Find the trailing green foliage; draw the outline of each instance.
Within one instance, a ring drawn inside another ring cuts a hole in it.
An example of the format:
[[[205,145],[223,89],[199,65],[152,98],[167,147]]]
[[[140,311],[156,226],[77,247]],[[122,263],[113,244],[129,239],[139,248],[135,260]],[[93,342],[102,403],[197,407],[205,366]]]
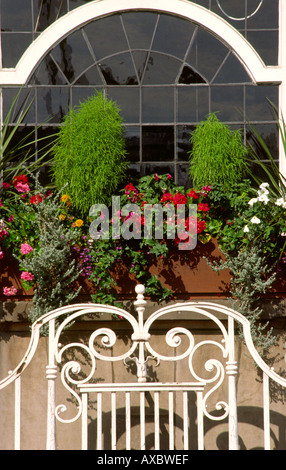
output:
[[[52,170],[55,183],[59,189],[68,182],[67,191],[72,200],[74,207],[85,215],[92,205],[98,203],[109,204],[112,196],[124,177],[128,164],[125,157],[126,153],[123,133],[122,122],[117,105],[110,100],[106,99],[102,93],[99,93],[80,104],[79,108],[71,109],[67,115],[59,132],[58,139],[54,148],[54,163]]]
[[[195,187],[209,184],[220,183],[227,185],[241,181],[246,172],[248,166],[246,160],[247,150],[242,141],[240,131],[233,131],[219,120],[215,114],[210,114],[206,121],[201,122],[191,136],[192,149],[189,154],[190,164],[189,173]]]

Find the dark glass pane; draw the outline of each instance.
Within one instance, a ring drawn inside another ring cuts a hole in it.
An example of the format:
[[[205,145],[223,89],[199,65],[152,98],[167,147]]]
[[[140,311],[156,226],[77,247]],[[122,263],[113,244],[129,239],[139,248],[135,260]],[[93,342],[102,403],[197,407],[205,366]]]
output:
[[[195,126],[177,126],[177,160],[182,161],[188,161],[189,159],[189,153],[191,149],[191,144],[190,140],[191,134],[195,129]]]
[[[128,161],[133,162],[138,162],[140,158],[140,128],[131,126],[129,127],[125,127],[125,138],[127,151],[127,155],[126,157]]]
[[[20,126],[14,134],[4,154],[11,161],[18,162],[27,157],[30,156],[34,162],[35,150],[35,134],[33,126]],[[13,131],[13,126],[9,126],[7,136]]]
[[[31,0],[1,0],[1,30],[4,31],[32,31],[32,21]]]
[[[71,107],[78,106],[89,98],[93,96],[99,91],[101,91],[101,88],[97,87],[96,89],[93,87],[81,87],[77,86],[79,87],[72,87],[72,100]]]
[[[152,164],[148,164],[142,165],[142,169],[141,172],[142,176],[152,175],[156,174],[161,175],[169,173],[174,177],[174,165],[170,163],[171,164],[164,164],[154,163]]]
[[[256,123],[254,126],[260,137],[263,139],[271,153],[273,159],[278,159],[279,153],[279,138],[278,129],[276,123],[268,124],[262,124]],[[265,161],[269,158],[267,154],[256,137],[251,128],[247,128],[247,142],[251,144],[251,145],[255,150],[260,159]]]
[[[32,42],[32,33],[2,33],[1,37],[2,53],[2,63],[4,68],[15,67],[18,62],[23,54]]]
[[[94,63],[94,61],[90,53],[81,31],[77,31],[65,39],[57,46],[53,49],[52,54],[53,57],[59,66],[63,73],[67,78],[69,82],[73,82],[82,72]]]
[[[146,123],[174,122],[174,87],[151,87],[144,87],[142,91],[142,121]]]
[[[226,46],[225,46],[213,36],[209,33],[203,29],[199,29],[196,34],[195,40],[189,53],[186,61],[200,74],[204,77],[209,81],[211,81],[218,69],[229,52]]]
[[[96,64],[87,70],[76,80],[75,85],[103,85],[103,81],[101,73],[99,72],[99,68]]]
[[[137,78],[133,63],[130,54],[126,53],[127,54],[120,54],[105,60],[99,65],[107,85],[134,85],[138,84]]]
[[[247,34],[247,38],[249,42],[250,42],[260,55],[262,59],[266,65],[278,65],[278,31],[249,31]]]
[[[142,126],[142,147],[143,161],[174,161],[174,126]]]
[[[122,115],[124,122],[131,123],[139,123],[140,119],[139,113],[140,111],[140,92],[139,87],[111,87],[107,89],[108,95],[112,100],[116,102],[121,112],[119,113]]]
[[[184,67],[181,74],[179,79],[179,83],[184,84],[207,83],[206,82],[202,76],[195,72],[192,68],[188,66],[184,66]]]
[[[243,106],[244,102],[243,97],[244,95],[243,90],[243,86],[233,86],[227,87],[224,86],[220,87],[211,87],[211,112],[218,112],[218,118],[222,121],[241,121],[243,118]]]
[[[278,28],[279,18],[278,12],[278,8],[279,0],[263,0],[262,4],[258,11],[252,16],[247,20],[247,27],[250,29],[274,28]],[[247,5],[248,15],[251,15],[257,8],[261,0],[248,0]]]
[[[178,111],[177,122],[198,122],[204,119],[209,112],[209,88],[202,86],[200,87],[178,87],[177,91],[178,95]]]
[[[139,80],[141,81],[148,57],[148,53],[144,51],[132,51],[133,60],[136,68]]]
[[[39,88],[37,94],[37,103],[38,123],[44,123],[48,121],[50,123],[60,123],[69,110],[69,88],[54,87],[56,88]]]
[[[180,71],[181,62],[169,56],[152,52],[149,57],[143,80],[143,84],[172,84],[176,82],[178,75]]]
[[[189,177],[189,164],[183,164],[181,163],[176,165],[176,183],[179,185],[181,185],[188,189],[193,187],[192,182]]]
[[[230,54],[222,66],[222,67],[214,78],[213,83],[248,83],[252,81],[250,77],[241,63],[235,56],[234,54]]]
[[[133,164],[131,163],[128,168],[126,174],[126,179],[127,183],[129,180],[139,179],[143,174],[142,172],[141,174],[141,165],[139,164]]]
[[[158,16],[156,13],[146,12],[132,12],[128,13],[125,13],[122,15],[123,21],[128,38],[129,44],[132,49],[148,49],[150,48],[154,30],[157,20]]]
[[[274,113],[273,107],[270,103],[277,107],[278,103],[278,86],[248,86],[246,89],[246,118],[251,121],[268,120],[274,120]]]
[[[34,76],[35,84],[42,85],[60,85],[67,84],[67,80],[61,72],[58,67],[50,56],[46,56],[38,68],[35,72]]]
[[[160,15],[160,17],[156,31],[155,37],[152,46],[153,50],[167,53],[183,59],[185,55],[196,26],[192,23],[188,21],[172,16],[164,15]]]
[[[87,25],[84,29],[90,42],[92,46],[97,60],[116,53],[128,50],[129,49],[120,20],[120,18],[117,14],[91,23]]]
[[[50,25],[57,19],[67,13],[67,0],[47,0],[45,1],[39,0],[34,2],[34,13],[35,31],[42,31]]]
[[[246,4],[245,0],[220,0],[219,3],[220,7],[213,1],[214,5],[212,8],[213,11],[229,21],[230,20],[233,24],[233,19],[235,19],[236,23],[240,23],[238,27],[241,27],[241,22],[244,21],[246,14]],[[237,20],[242,19],[239,21]]]
[[[58,134],[58,128],[53,126],[42,126],[36,130],[37,136],[37,156],[40,157],[44,157],[43,159],[43,163],[48,162],[51,157],[51,155],[49,151],[51,148],[53,142]]]
[[[32,89],[24,89],[12,88],[3,88],[3,116],[5,120],[8,112],[12,109],[10,117],[10,123],[15,123],[19,117],[21,112],[27,112],[22,122],[23,123],[28,123],[35,122],[35,101],[34,99],[35,95],[35,91]]]

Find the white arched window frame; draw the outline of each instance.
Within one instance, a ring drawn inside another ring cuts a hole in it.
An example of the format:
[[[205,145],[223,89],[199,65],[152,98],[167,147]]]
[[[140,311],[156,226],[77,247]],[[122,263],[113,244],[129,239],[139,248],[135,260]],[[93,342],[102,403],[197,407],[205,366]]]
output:
[[[194,22],[207,29],[234,52],[245,68],[255,84],[274,83],[279,84],[279,107],[281,115],[286,116],[286,7],[285,0],[279,0],[279,53],[277,66],[266,66],[259,55],[246,39],[232,26],[222,18],[205,8],[186,0],[96,0],[70,12],[56,21],[37,38],[24,53],[15,68],[0,68],[0,86],[22,86],[26,84],[35,69],[42,59],[54,46],[71,33],[92,20],[101,18],[110,14],[131,11],[150,11],[168,13]],[[280,170],[286,177],[286,156],[280,138],[279,154]]]

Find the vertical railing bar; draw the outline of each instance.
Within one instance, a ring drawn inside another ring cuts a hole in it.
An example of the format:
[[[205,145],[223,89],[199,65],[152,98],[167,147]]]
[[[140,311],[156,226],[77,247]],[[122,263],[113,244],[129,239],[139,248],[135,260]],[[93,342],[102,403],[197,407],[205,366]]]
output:
[[[97,450],[102,450],[102,394],[103,393],[99,392],[97,394]]]
[[[55,450],[56,446],[56,431],[55,412],[55,408],[56,388],[55,383],[57,376],[57,367],[55,363],[55,318],[49,321],[48,358],[48,364],[46,367],[46,377],[48,382],[47,413],[47,431],[46,450]]]
[[[159,417],[159,392],[155,391],[157,392],[154,392],[154,410],[155,430],[155,450],[159,450],[160,448],[160,426]]]
[[[21,446],[21,375],[20,375],[16,378],[15,383],[15,401],[14,406],[15,414],[14,435],[14,449],[16,450],[20,450]]]
[[[141,450],[145,450],[145,392],[143,391],[144,392],[140,392],[140,448]]]
[[[269,405],[270,401],[269,390],[269,379],[268,375],[264,372],[263,373],[263,403],[264,425],[264,449],[266,450],[270,450],[270,409]]]
[[[131,416],[130,407],[131,403],[130,398],[130,392],[126,392],[125,395],[125,399],[126,419],[126,450],[131,450]]]
[[[236,381],[238,370],[237,363],[235,357],[234,326],[234,319],[229,316],[228,319],[229,350],[229,356],[228,360],[226,364],[226,373],[228,376],[228,385],[229,407],[229,450],[239,450],[238,433],[237,404]]]
[[[197,395],[197,424],[198,444],[198,450],[204,450],[204,425],[203,418],[204,420],[203,413],[203,392],[198,390]]]
[[[82,450],[87,450],[88,448],[88,394],[83,392],[82,397]]]
[[[111,431],[111,436],[112,440],[111,445],[112,450],[116,450],[116,392],[111,392],[111,414],[112,418],[111,423],[112,428]]]
[[[188,394],[185,390],[183,393],[183,420],[184,440],[184,450],[188,450],[189,445],[188,432]]]
[[[174,450],[174,394],[173,392],[169,392],[169,450]]]

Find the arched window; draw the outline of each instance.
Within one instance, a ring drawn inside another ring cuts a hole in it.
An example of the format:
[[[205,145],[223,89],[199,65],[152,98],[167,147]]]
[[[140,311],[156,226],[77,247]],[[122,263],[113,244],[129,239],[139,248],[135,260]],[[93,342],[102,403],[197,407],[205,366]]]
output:
[[[35,131],[37,139],[55,131],[70,107],[76,106],[96,91],[102,90],[119,105],[124,119],[130,171],[134,175],[168,172],[173,174],[177,183],[188,184],[188,153],[190,149],[190,134],[198,123],[211,112],[216,112],[221,120],[234,129],[240,128],[245,142],[249,136],[248,121],[254,123],[261,134],[271,146],[274,158],[278,159],[278,135],[275,120],[267,99],[278,106],[278,85],[274,83],[262,86],[254,83],[234,51],[220,39],[197,23],[167,13],[152,11],[124,11],[90,21],[66,36],[45,55],[21,93],[31,93],[34,101],[25,121],[24,133],[32,127],[42,126]],[[233,24],[246,36],[258,37],[258,30],[254,28],[254,11],[258,16],[260,2],[228,2],[228,11],[224,8],[227,2],[206,0],[195,2],[222,16],[228,16],[228,21]],[[6,86],[3,90],[4,114],[8,109],[17,89]],[[271,32],[277,34],[277,16],[273,15]],[[234,15],[243,13],[240,8],[233,8],[243,3],[248,9],[242,17]],[[258,41],[265,60],[268,56],[262,42]],[[38,26],[43,27],[43,17],[39,16]],[[273,63],[277,63],[277,52],[272,55]],[[277,50],[275,42],[271,50]],[[41,145],[39,140],[38,151]]]

